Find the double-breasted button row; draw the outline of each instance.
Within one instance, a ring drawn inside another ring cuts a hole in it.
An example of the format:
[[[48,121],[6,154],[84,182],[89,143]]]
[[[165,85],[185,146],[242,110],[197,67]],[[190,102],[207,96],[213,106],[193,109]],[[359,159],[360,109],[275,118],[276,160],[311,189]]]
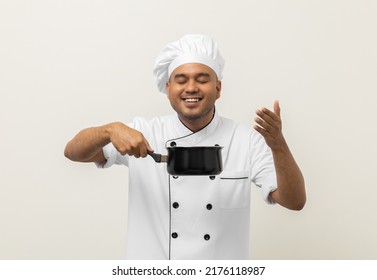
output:
[[[172,238],[176,239],[177,237],[178,239],[178,233],[176,232],[174,232],[171,234]],[[208,241],[209,239],[210,241],[210,235],[208,234],[206,234],[203,236],[204,240]]]
[[[178,209],[180,205],[179,204],[178,202],[174,202],[173,201],[172,206],[174,209]],[[210,203],[206,205],[206,209],[209,210],[211,210],[213,208],[212,203],[211,205]]]

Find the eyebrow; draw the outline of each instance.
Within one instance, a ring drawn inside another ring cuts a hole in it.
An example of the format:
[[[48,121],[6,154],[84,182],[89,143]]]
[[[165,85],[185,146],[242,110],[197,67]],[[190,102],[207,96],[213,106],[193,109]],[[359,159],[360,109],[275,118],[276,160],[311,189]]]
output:
[[[196,77],[196,78],[203,77],[210,77],[210,74],[206,72],[201,72],[197,74]],[[183,73],[179,73],[175,75],[174,78],[174,79],[183,78],[187,78],[187,75]]]

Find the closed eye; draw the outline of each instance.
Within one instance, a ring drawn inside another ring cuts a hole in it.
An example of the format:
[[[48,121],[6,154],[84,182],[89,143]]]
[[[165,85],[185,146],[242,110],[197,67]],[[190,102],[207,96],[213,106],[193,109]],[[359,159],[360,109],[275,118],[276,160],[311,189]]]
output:
[[[184,85],[187,81],[187,79],[183,78],[177,78],[179,79],[175,79],[175,82],[182,85],[183,83]]]
[[[199,73],[196,79],[197,81],[198,82],[203,84],[209,82],[211,78],[210,77],[209,73],[204,72],[200,72],[202,73]]]
[[[204,84],[210,81],[207,79],[200,78],[202,79],[198,79],[197,82],[201,84]]]

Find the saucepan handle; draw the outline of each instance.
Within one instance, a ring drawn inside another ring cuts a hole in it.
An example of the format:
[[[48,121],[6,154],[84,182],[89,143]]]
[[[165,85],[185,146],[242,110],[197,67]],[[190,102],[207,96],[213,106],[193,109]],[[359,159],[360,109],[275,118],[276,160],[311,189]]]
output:
[[[148,155],[150,155],[155,161],[155,162],[159,163],[163,162],[167,162],[167,160],[168,156],[166,155],[162,155],[157,153],[149,152]]]

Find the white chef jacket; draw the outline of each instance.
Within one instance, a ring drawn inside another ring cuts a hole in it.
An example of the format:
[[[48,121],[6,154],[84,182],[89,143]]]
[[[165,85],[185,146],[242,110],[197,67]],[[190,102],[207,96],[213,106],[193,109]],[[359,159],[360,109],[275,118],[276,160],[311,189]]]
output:
[[[142,133],[156,153],[167,154],[167,146],[222,146],[223,172],[216,176],[172,176],[167,173],[166,163],[156,163],[151,157],[139,158],[120,154],[111,143],[102,149],[107,160],[106,164],[98,167],[106,168],[114,164],[121,164],[129,167],[129,211],[126,255],[127,259],[248,259],[251,182],[260,188],[264,199],[269,203],[274,203],[268,194],[277,188],[275,169],[271,151],[260,134],[252,129],[220,116],[216,112],[213,119],[204,129],[194,133],[181,123],[177,115],[158,117],[151,120],[136,118],[130,126]]]

